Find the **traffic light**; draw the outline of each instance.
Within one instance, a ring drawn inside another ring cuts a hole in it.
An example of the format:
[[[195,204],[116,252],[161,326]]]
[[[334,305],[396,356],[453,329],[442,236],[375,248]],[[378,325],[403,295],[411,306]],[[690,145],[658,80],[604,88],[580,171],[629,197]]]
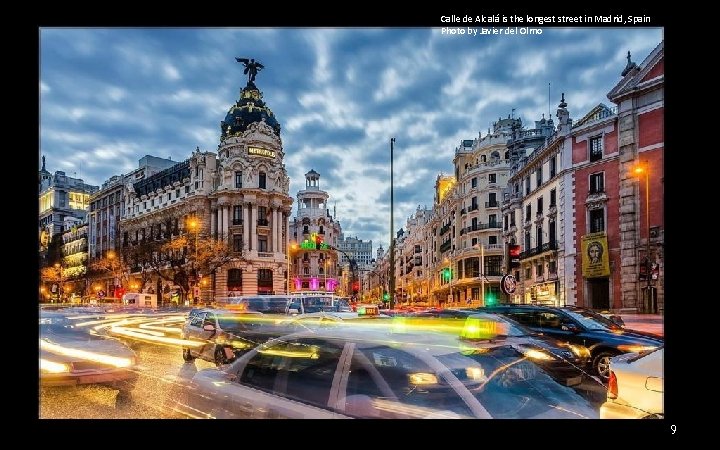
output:
[[[357,294],[359,291],[359,281],[354,281],[352,284],[352,290],[353,294]]]
[[[520,259],[521,249],[520,245],[516,244],[508,244],[507,247],[508,255],[507,253],[508,267],[507,273],[511,273],[513,269],[516,269],[521,267]]]
[[[390,296],[388,292],[384,292],[383,295],[383,302],[389,302]]]
[[[638,280],[641,281],[647,281],[648,277],[648,270],[649,262],[647,258],[644,258],[641,263],[639,269],[639,275]]]
[[[452,272],[450,268],[444,268],[442,272],[443,281],[448,282],[452,279]]]
[[[485,294],[485,306],[495,306],[497,303],[497,297],[495,293],[496,292],[490,291]]]

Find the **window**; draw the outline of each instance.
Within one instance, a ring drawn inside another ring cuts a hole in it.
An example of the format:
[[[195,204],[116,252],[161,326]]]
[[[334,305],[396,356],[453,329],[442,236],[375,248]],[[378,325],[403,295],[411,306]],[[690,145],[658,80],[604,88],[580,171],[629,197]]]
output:
[[[525,279],[530,279],[532,275],[531,274],[531,267],[527,267],[525,270]]]
[[[258,236],[258,252],[266,252],[268,251],[268,247],[267,236]]]
[[[598,136],[589,139],[590,155],[590,159],[589,157],[590,162],[599,161],[602,157],[602,136]]]
[[[536,277],[542,277],[544,273],[544,268],[543,264],[537,264],[536,267]]]
[[[510,215],[510,226],[514,226],[516,225],[515,218],[515,211],[513,211]]]
[[[266,173],[264,172],[259,172],[259,188],[264,189],[266,189]]]
[[[527,205],[526,206],[526,214],[525,221],[527,222],[531,221],[531,205],[529,204]]]
[[[557,273],[557,262],[555,261],[550,261],[548,265],[548,271],[549,275],[556,275]]]
[[[538,187],[539,188],[542,184],[543,180],[542,179],[542,166],[541,166],[536,169],[536,187]]]
[[[268,220],[266,217],[267,213],[266,212],[266,207],[264,206],[259,206],[257,207],[258,215],[257,224],[261,226],[268,226]]]
[[[537,200],[537,214],[542,214],[543,212],[543,198],[541,195]]]
[[[543,233],[542,226],[538,226],[536,229],[536,244],[538,248],[538,251],[540,251],[540,247],[542,247],[543,243]]]
[[[504,230],[507,231],[509,227],[509,215],[505,215],[504,218]]]
[[[604,207],[599,209],[593,209],[589,211],[590,233],[605,231],[604,222]]]
[[[242,188],[242,171],[235,171],[235,188]]]
[[[180,189],[176,189],[176,194],[175,192],[176,198],[176,199],[180,197],[181,193]]]
[[[234,205],[233,208],[233,225],[238,225],[242,224],[242,206],[240,205]]]
[[[489,236],[489,242],[488,240],[489,245],[496,245],[497,243],[497,236]]]
[[[242,288],[242,269],[229,269],[228,272],[227,287],[231,290],[235,289],[236,290]]]
[[[186,194],[190,192],[190,187],[191,186],[187,185],[185,187],[185,192]]]
[[[471,245],[473,246],[477,245],[478,241],[478,239],[476,238],[472,238],[471,241]]]
[[[236,252],[241,252],[242,250],[243,242],[242,235],[240,234],[234,234],[233,237],[233,251]]]
[[[489,193],[488,198],[488,207],[496,207],[498,206],[497,199],[497,194],[495,193]]]
[[[475,210],[478,208],[477,197],[472,197],[471,201],[471,205],[470,210]]]
[[[473,177],[471,180],[471,186],[472,188],[476,188],[477,186],[477,177]]]
[[[529,175],[525,180],[525,187],[526,185],[525,194],[528,195],[529,195],[531,191],[530,179]]]
[[[554,220],[550,220],[552,221],[549,221],[549,242],[553,245],[556,241],[556,223]]]
[[[309,271],[309,267],[304,267],[303,272],[305,276],[306,274],[306,276],[310,274]]]
[[[488,175],[488,182],[492,184],[496,183],[496,174],[493,173]]]
[[[248,362],[239,379],[239,383],[321,408],[328,409],[333,380],[342,349],[337,345],[318,339],[297,339],[299,340],[275,342],[263,348],[252,358]],[[302,355],[307,353],[308,357],[293,357],[290,355]]]
[[[549,170],[550,172],[549,177],[552,178],[556,175],[557,163],[556,156],[553,156],[549,161]]]
[[[525,244],[524,249],[525,251],[529,251],[531,247],[531,245],[530,232],[528,231],[526,232],[525,233]]]
[[[273,269],[258,269],[258,278],[257,276],[259,292],[262,288],[268,288],[272,289],[273,283]]]
[[[550,207],[556,206],[556,189],[552,189],[550,192]]]
[[[499,228],[499,226],[497,224],[497,216],[496,214],[492,214],[488,216],[489,227],[492,228]]]
[[[590,194],[595,194],[604,192],[604,172],[595,173],[590,175]]]

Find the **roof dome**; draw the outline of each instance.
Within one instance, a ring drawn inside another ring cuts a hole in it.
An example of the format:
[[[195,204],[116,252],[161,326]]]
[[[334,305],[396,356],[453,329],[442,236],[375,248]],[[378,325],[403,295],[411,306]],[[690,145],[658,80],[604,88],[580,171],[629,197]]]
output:
[[[231,136],[240,134],[246,130],[250,124],[263,121],[279,136],[281,126],[270,109],[262,99],[262,93],[255,85],[253,81],[248,81],[247,86],[243,88],[240,94],[240,99],[231,107],[226,116],[224,121],[220,123],[221,131],[221,139]]]

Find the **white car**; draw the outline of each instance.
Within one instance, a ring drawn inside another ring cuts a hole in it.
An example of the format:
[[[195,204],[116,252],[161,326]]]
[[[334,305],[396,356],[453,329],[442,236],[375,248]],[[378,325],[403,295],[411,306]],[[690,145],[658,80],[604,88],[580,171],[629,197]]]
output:
[[[664,390],[663,386],[664,382],[663,362],[664,346],[649,352],[624,354],[610,359],[610,375],[608,385],[607,401],[601,406],[600,417],[606,419],[663,418],[664,414],[663,401]]]
[[[194,417],[223,418],[380,418],[598,418],[597,409],[573,389],[558,382],[528,355],[528,338],[497,337],[479,342],[470,342],[447,334],[424,332],[393,333],[380,328],[357,326],[332,326],[318,328],[273,339],[245,353],[234,362],[215,369],[199,370],[192,379],[191,386],[175,399],[176,409]]]

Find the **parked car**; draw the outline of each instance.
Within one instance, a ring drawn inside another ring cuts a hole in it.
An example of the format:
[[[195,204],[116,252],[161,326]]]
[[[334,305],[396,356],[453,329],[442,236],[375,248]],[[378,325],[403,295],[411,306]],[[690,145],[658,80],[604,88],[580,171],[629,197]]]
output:
[[[183,347],[183,358],[186,362],[190,362],[198,358],[219,364],[225,364],[233,360],[238,356],[271,337],[263,333],[265,325],[262,320],[263,314],[255,311],[218,309],[192,309],[182,329],[181,337],[186,340],[195,341],[197,345]]]
[[[477,308],[477,311],[492,312],[508,316],[528,328],[568,343],[582,345],[588,348],[591,354],[590,368],[606,383],[610,372],[609,365],[611,358],[620,354],[653,350],[663,345],[664,340],[656,335],[628,329],[622,327],[616,323],[590,310],[577,307],[556,307],[525,305],[501,305],[497,306]]]
[[[231,364],[199,371],[193,376],[190,386],[177,401],[179,409],[214,418],[560,418],[598,418],[597,409],[572,388],[562,385],[518,348],[521,338],[512,343],[500,338],[469,344],[455,336],[439,333],[392,333],[384,329],[343,325],[299,332],[268,341],[245,353]]]
[[[138,377],[136,355],[129,347],[118,340],[89,334],[86,330],[74,327],[73,322],[61,313],[41,310],[39,319],[40,337],[40,382],[42,386],[73,386],[91,384],[107,385],[118,390],[115,404],[122,405],[127,404],[130,399]]]
[[[664,418],[663,400],[664,392],[664,372],[663,368],[664,346],[656,350],[635,354],[626,354],[614,357],[610,361],[610,373],[608,385],[607,400],[600,408],[600,418],[607,419]]]

